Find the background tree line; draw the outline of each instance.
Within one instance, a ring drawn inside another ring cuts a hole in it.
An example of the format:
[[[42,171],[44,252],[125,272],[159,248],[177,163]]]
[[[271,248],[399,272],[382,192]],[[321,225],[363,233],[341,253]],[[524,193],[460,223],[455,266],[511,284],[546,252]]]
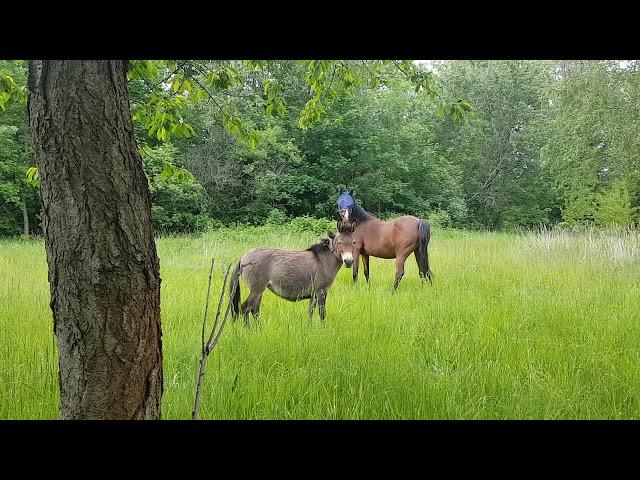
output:
[[[629,224],[637,221],[640,198],[640,61],[470,61],[433,62],[441,94],[468,100],[475,112],[461,123],[455,121],[427,96],[416,94],[413,82],[400,72],[375,88],[356,88],[327,105],[322,117],[308,129],[300,128],[300,113],[311,96],[304,69],[298,62],[269,62],[267,68],[250,71],[244,62],[233,66],[243,73],[243,81],[211,93],[211,99],[186,107],[174,129],[186,130],[167,143],[162,130],[148,129],[149,119],[137,113],[136,106],[149,104],[152,93],[135,75],[128,81],[136,130],[152,195],[154,223],[160,232],[198,232],[215,225],[235,223],[278,223],[297,216],[328,217],[333,213],[338,184],[353,188],[365,209],[379,215],[415,214],[440,225],[462,228],[507,229],[539,225]],[[26,179],[25,172],[35,163],[29,139],[25,105],[0,99],[0,236],[40,232],[38,192]],[[222,108],[239,113],[250,133],[248,142],[239,142],[216,113]],[[25,63],[1,61],[0,71],[8,71],[17,83],[26,84]],[[162,116],[167,104],[148,115]],[[259,108],[266,102],[270,117]]]

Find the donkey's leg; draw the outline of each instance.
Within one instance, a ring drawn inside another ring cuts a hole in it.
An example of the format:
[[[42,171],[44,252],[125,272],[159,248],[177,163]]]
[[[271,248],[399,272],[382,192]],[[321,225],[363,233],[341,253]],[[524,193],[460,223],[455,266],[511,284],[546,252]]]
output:
[[[269,283],[269,279],[267,275],[261,274],[254,269],[250,271],[251,274],[246,277],[247,282],[249,289],[249,295],[244,303],[242,307],[244,324],[247,329],[250,325],[249,316],[251,313],[257,322],[258,318],[260,305],[263,294]]]
[[[323,322],[325,321],[326,313],[326,306],[325,308],[327,294],[326,290],[319,290],[317,293],[318,303],[318,307],[321,321]]]
[[[252,313],[257,325],[261,324],[260,323],[259,315],[262,297],[262,293],[261,293],[255,297],[253,304]]]
[[[248,311],[248,297],[241,305],[240,310],[242,314],[244,323],[245,323],[246,326],[248,322],[247,317],[249,312]]]
[[[313,315],[317,302],[317,297],[315,293],[316,292],[312,292],[311,297],[309,303],[309,319],[311,322]]]
[[[249,329],[249,313],[253,314],[254,318],[256,317],[256,307],[259,312],[259,305],[262,294],[262,292],[258,293],[252,290],[249,296],[246,301],[246,307],[243,312],[243,318],[245,327]]]
[[[367,285],[369,285],[369,255],[363,253],[362,256],[363,261],[364,273],[366,280]]]
[[[245,327],[249,329],[249,321],[250,307],[248,302],[249,298],[243,303],[242,308],[243,322]]]

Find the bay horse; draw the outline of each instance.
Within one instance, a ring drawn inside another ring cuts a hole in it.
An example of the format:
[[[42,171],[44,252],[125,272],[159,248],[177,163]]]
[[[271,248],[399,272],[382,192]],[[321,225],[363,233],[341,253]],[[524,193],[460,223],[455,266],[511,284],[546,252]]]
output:
[[[357,282],[358,272],[359,256],[362,256],[364,271],[367,283],[369,283],[369,256],[387,259],[396,258],[396,274],[394,284],[394,292],[404,274],[404,265],[407,257],[413,252],[419,269],[419,275],[424,283],[425,277],[432,284],[433,275],[429,267],[428,254],[428,246],[430,239],[430,224],[426,221],[410,215],[403,216],[384,222],[363,209],[355,200],[353,196],[353,191],[341,193],[337,201],[338,211],[340,218],[338,222],[338,230],[352,231],[355,244],[353,271],[353,282]]]
[[[241,276],[249,286],[250,294],[241,307],[245,326],[249,327],[249,313],[251,313],[257,322],[263,293],[267,288],[277,295],[290,301],[309,299],[309,317],[311,321],[317,303],[321,320],[325,321],[327,293],[343,263],[348,269],[354,263],[353,249],[355,243],[349,230],[337,235],[330,233],[317,243],[302,251],[294,251],[271,248],[255,248],[246,253],[238,262],[233,272],[230,287],[232,317],[235,321],[239,315],[240,288],[239,281]]]

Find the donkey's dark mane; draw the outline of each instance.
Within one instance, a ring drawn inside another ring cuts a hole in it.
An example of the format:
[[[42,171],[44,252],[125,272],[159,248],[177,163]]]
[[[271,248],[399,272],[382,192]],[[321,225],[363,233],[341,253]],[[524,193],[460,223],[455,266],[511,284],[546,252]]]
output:
[[[312,245],[305,250],[306,251],[310,251],[314,253],[314,255],[318,256],[319,254],[323,252],[324,248],[328,250],[328,246],[323,239],[317,243]]]

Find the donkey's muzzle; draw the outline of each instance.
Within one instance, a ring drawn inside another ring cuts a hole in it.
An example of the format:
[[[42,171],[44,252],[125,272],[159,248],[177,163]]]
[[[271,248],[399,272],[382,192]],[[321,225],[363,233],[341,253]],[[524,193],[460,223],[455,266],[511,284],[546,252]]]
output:
[[[346,267],[349,268],[351,267],[353,263],[353,259],[352,258],[350,259],[343,259],[343,262]]]

